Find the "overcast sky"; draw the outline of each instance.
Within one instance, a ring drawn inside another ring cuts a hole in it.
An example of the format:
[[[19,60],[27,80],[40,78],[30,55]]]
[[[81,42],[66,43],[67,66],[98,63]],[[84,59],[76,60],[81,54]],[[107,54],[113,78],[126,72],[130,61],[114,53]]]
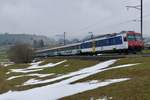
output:
[[[131,9],[127,10],[125,6],[136,5],[140,5],[140,0],[0,0],[0,32],[21,33],[39,34],[41,35],[54,36],[57,34],[62,34],[63,32],[67,32],[67,36],[68,38],[73,37],[80,37],[87,36],[89,32],[93,32],[94,35],[101,34],[119,32],[123,30],[129,30],[140,31],[140,23],[138,22],[130,21],[140,17],[140,11],[139,11],[135,9]],[[150,0],[143,0],[144,2],[144,34],[147,35],[150,33],[150,11],[149,13],[150,5]]]

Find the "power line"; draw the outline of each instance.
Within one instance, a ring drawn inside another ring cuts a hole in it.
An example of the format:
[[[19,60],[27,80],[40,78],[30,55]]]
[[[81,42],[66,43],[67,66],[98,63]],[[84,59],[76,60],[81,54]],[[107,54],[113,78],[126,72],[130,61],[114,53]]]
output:
[[[114,24],[113,23],[113,27],[115,25],[119,25],[128,23],[133,22],[139,22],[140,20],[139,19],[140,17],[137,18],[124,21]],[[94,24],[89,25],[83,28],[82,28],[79,30],[77,31],[83,31],[91,28],[95,26],[96,25],[101,24],[101,20],[100,22],[98,22]],[[150,14],[146,15],[142,17],[146,17],[144,18],[150,17]]]
[[[63,37],[63,39],[64,43],[62,44],[66,45],[66,32],[62,33],[64,34],[58,34],[55,36],[59,37]]]
[[[132,6],[127,6],[126,5],[127,9],[132,8],[139,10],[140,10],[140,16],[141,14],[140,19],[141,17],[140,22],[141,22],[140,25],[141,29],[140,27],[141,31],[141,35],[143,36],[143,0],[140,0],[140,5]]]
[[[141,22],[140,27],[141,25],[141,33],[143,36],[143,16],[144,18],[143,13],[143,1],[141,0],[141,5],[131,6],[125,6],[128,8],[126,9],[133,8],[137,9],[141,11],[141,15],[140,20],[136,19],[124,21],[118,24],[122,24],[132,21],[130,22],[135,22],[140,21]],[[92,27],[101,23],[102,22],[97,22],[97,23],[89,25],[79,30],[80,31],[88,29]]]
[[[138,10],[141,10],[140,5],[136,5],[138,6],[126,6],[127,8],[128,11],[129,9],[130,8],[134,8]]]
[[[64,32],[64,45],[66,45],[66,32]]]

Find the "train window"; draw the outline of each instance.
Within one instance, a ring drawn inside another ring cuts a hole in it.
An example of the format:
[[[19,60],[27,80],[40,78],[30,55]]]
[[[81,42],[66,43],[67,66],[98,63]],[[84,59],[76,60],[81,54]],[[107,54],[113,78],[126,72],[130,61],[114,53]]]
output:
[[[115,45],[116,44],[116,40],[117,39],[113,38],[108,39],[110,40],[110,45]]]
[[[114,38],[112,41],[112,45],[116,45],[117,41],[117,38]]]
[[[110,38],[109,41],[109,45],[115,45],[115,39],[114,38]]]
[[[92,42],[86,42],[88,43],[83,43],[81,46],[82,49],[87,48],[91,48],[92,46]]]
[[[96,41],[96,47],[100,47],[101,45],[101,40],[97,40],[99,41]]]
[[[106,39],[105,42],[106,44],[104,45],[109,46],[109,39]]]
[[[96,41],[96,47],[104,46],[117,45],[122,44],[123,41],[121,36],[119,36],[117,37],[110,38],[108,39],[100,40]]]
[[[123,40],[122,42],[122,37],[120,35],[117,40],[117,44],[122,44]]]
[[[101,43],[103,47],[104,46],[106,45],[105,40],[100,41],[103,43]]]
[[[120,36],[116,37],[115,36],[112,40],[111,46],[112,45],[117,45],[122,44],[122,37]]]

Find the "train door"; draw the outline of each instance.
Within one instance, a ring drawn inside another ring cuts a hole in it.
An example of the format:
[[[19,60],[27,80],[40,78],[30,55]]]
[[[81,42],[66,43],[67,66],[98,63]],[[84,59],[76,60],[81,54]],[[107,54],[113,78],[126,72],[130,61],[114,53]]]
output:
[[[96,43],[94,39],[92,42],[92,53],[95,53],[96,51]]]

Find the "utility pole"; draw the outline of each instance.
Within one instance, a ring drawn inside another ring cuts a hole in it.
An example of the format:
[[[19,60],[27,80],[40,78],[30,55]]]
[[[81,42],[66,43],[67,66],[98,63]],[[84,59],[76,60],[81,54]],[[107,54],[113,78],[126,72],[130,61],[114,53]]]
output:
[[[89,32],[90,38],[93,39],[94,35],[93,36],[93,32]]]
[[[62,45],[66,45],[66,32],[62,33],[64,34],[57,34],[56,36],[62,39],[61,43]]]
[[[134,6],[126,6],[128,10],[128,8],[133,8],[139,10],[140,10],[140,31],[143,38],[143,0],[140,0],[140,5]]]
[[[66,32],[64,32],[64,45],[66,45]]]
[[[141,33],[143,39],[143,0],[141,0]]]

